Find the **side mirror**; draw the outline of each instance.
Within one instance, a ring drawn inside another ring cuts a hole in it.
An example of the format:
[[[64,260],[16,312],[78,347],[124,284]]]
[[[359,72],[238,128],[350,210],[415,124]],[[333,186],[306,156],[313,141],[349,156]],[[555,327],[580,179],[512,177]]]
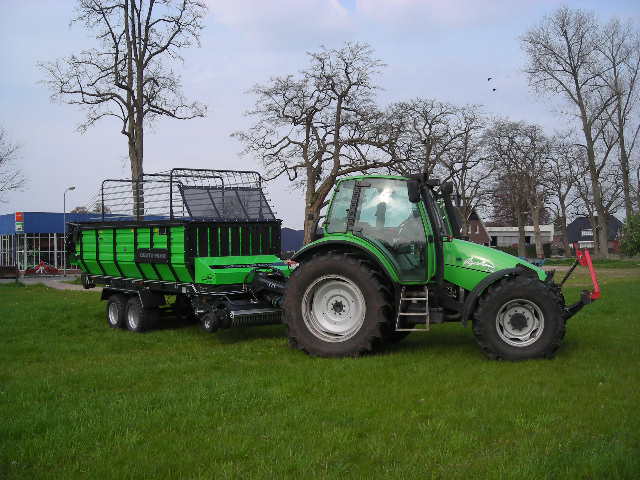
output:
[[[417,203],[421,201],[420,186],[418,180],[408,180],[407,185],[409,202],[413,203]]]
[[[451,182],[446,182],[441,185],[440,190],[443,195],[451,195],[453,192],[453,183]]]

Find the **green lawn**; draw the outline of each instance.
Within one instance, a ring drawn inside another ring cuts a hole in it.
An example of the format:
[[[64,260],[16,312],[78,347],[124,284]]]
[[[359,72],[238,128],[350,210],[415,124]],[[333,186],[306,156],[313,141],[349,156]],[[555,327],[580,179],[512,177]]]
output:
[[[384,354],[358,359],[315,359],[288,348],[282,327],[261,327],[207,335],[194,326],[174,326],[142,335],[107,328],[102,305],[96,293],[51,290],[41,286],[0,285],[0,478],[285,478],[430,478],[637,478],[640,470],[640,270],[616,271],[611,277],[602,269],[603,299],[570,320],[565,344],[555,359],[510,363],[486,361],[475,344],[470,330],[455,324],[434,327],[429,334],[414,334]]]

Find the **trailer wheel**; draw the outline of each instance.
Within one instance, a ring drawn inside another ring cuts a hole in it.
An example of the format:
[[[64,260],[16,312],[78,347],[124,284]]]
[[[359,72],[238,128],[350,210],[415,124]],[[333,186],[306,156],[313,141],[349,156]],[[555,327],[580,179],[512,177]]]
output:
[[[533,358],[552,358],[560,345],[565,333],[565,323],[558,295],[549,287],[534,277],[517,276],[504,279],[489,287],[479,300],[479,303],[474,315],[473,328],[476,341],[489,358],[515,361]]]
[[[357,356],[369,352],[382,345],[392,308],[383,286],[377,278],[374,271],[367,266],[366,261],[349,255],[331,252],[327,254],[317,255],[299,265],[288,280],[283,302],[284,322],[288,328],[289,341],[291,345],[312,355],[330,357]]]
[[[151,309],[144,309],[141,302],[137,296],[131,296],[127,302],[126,317],[126,322],[127,328],[131,331],[140,333],[152,329],[156,324],[158,319],[159,313],[157,308]]]
[[[106,306],[106,316],[108,323],[111,328],[125,328],[125,320],[127,305],[127,296],[120,294],[113,294],[108,298]]]

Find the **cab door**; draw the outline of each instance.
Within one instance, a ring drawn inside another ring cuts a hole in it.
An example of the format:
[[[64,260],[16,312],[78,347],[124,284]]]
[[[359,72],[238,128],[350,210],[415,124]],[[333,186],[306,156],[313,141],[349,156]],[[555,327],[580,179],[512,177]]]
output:
[[[356,184],[357,205],[354,212],[348,212],[352,220],[351,232],[371,242],[389,258],[396,268],[400,282],[425,282],[431,277],[433,268],[428,264],[433,263],[433,253],[427,241],[428,238],[433,238],[430,225],[423,207],[420,203],[413,203],[409,201],[407,181],[403,179],[383,178],[368,178]]]

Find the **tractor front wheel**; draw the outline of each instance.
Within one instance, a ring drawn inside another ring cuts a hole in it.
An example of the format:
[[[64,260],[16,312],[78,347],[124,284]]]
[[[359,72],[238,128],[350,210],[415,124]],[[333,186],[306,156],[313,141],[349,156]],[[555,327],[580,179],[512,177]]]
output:
[[[288,328],[288,334],[291,345],[312,355],[330,357],[357,356],[371,351],[383,342],[392,306],[383,286],[364,260],[349,255],[337,253],[329,253],[315,256],[301,264],[293,273],[289,279],[283,303],[284,321]]]
[[[481,297],[474,315],[473,328],[476,341],[490,359],[520,360],[543,357],[551,358],[560,346],[565,333],[565,323],[561,304],[556,293],[549,287],[534,277],[517,276],[506,278],[489,287]]]

